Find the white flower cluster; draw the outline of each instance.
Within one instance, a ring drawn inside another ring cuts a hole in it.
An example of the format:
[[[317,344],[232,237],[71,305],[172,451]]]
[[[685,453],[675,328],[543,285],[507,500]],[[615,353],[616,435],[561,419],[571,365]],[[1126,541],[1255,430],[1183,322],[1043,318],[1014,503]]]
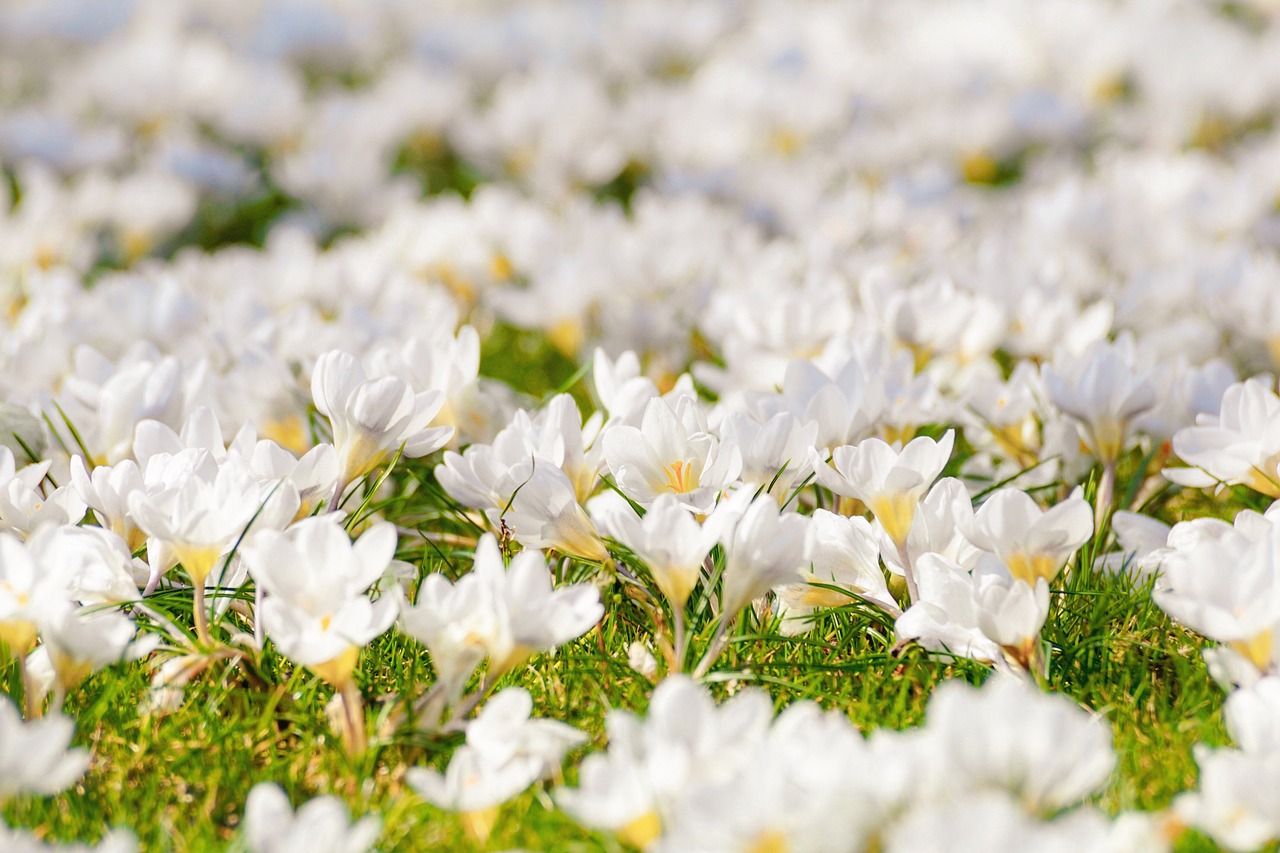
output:
[[[1114,762],[1107,725],[1061,697],[1047,696],[1013,678],[996,677],[980,691],[955,682],[940,688],[930,703],[926,724],[908,733],[878,732],[865,740],[843,715],[806,703],[794,704],[774,719],[768,695],[748,689],[717,708],[707,691],[683,677],[671,677],[657,686],[644,721],[625,711],[613,712],[608,721],[610,748],[582,761],[579,786],[558,791],[558,804],[586,824],[610,830],[630,845],[652,851],[728,851],[759,850],[860,851],[1085,849],[1127,851],[1166,849],[1158,826],[1135,814],[1112,822],[1095,809],[1076,805],[1106,784]]]
[[[607,749],[582,760],[576,786],[556,785],[555,804],[584,825],[651,851],[1165,850],[1184,824],[1242,851],[1280,839],[1280,509],[1280,400],[1271,371],[1280,369],[1280,20],[1273,2],[1065,0],[782,4],[760,0],[436,3],[270,0],[14,0],[0,4],[0,654],[21,687],[21,708],[0,699],[0,801],[64,791],[86,768],[62,709],[69,693],[112,664],[148,666],[148,713],[172,712],[209,667],[281,655],[334,688],[333,723],[353,758],[371,747],[361,674],[382,641],[420,643],[436,677],[379,718],[375,739],[396,728],[466,737],[444,764],[407,770],[409,787],[487,839],[503,802],[558,773],[588,737],[501,680],[601,626],[621,607],[644,624],[628,648],[606,649],[655,683],[648,717],[613,711]],[[1027,683],[1048,683],[1045,631],[1067,573],[1154,577],[1154,601],[1173,619],[1217,644],[1204,657],[1224,690],[1231,747],[1197,749],[1202,778],[1163,814],[1104,817],[1097,803],[1115,762],[1102,720]],[[863,737],[839,713],[742,692],[717,707],[703,685],[745,627],[790,638],[852,609],[898,642],[998,669],[987,688],[941,687],[917,731]],[[258,786],[247,802],[244,841],[252,850],[365,850],[382,826],[324,798],[292,811],[282,790]],[[1177,489],[1246,496],[1260,511],[1163,523],[1142,509]],[[457,547],[464,568],[449,575],[395,559],[418,540]],[[501,376],[551,362],[580,365],[571,382],[516,389],[480,371]],[[0,848],[47,850],[39,837],[0,824]],[[391,498],[432,509],[406,524]],[[96,850],[129,850],[134,839],[115,833]]]

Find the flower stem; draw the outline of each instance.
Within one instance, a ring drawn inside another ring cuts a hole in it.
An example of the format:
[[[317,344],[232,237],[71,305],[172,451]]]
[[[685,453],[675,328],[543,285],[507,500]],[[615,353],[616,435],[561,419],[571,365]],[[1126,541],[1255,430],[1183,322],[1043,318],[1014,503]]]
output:
[[[340,477],[335,484],[334,491],[327,507],[326,512],[334,512],[338,510],[341,498],[346,489],[350,481],[345,481]]]
[[[1113,459],[1105,462],[1100,483],[1095,498],[1096,502],[1095,513],[1095,532],[1100,531],[1107,520],[1112,505],[1116,474],[1117,461]]]
[[[736,616],[732,618],[722,618],[712,641],[707,651],[698,664],[693,674],[695,678],[701,678],[705,676],[715,661],[728,645],[729,639],[727,631],[730,624],[736,620]]]
[[[368,747],[362,697],[354,679],[348,679],[342,687],[340,693],[343,710],[343,719],[344,725],[343,738],[348,755],[353,758],[357,758],[365,752]]]
[[[20,678],[23,689],[23,696],[24,718],[31,719],[41,716],[41,708],[36,696],[34,685],[27,666],[26,655],[19,653],[14,655],[17,661]]]
[[[673,633],[675,672],[683,672],[686,653],[686,637],[684,608],[673,603],[672,610]]]
[[[205,587],[203,578],[193,582],[193,610],[195,630],[198,642],[207,647],[213,645],[209,627],[208,617],[205,604]]]
[[[919,593],[908,548],[905,542],[897,545],[899,560],[903,570],[910,605],[917,603],[919,599]]]
[[[475,692],[468,696],[458,705],[454,708],[447,723],[442,727],[440,731],[455,731],[463,728],[463,718],[472,711],[493,688],[496,684],[499,676],[487,676]]]

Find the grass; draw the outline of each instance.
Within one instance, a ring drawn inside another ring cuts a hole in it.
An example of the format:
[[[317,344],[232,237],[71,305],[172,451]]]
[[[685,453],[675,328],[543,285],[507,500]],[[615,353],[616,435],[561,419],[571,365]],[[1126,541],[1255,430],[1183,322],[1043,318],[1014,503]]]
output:
[[[150,678],[142,665],[119,665],[90,679],[70,697],[67,710],[77,718],[76,742],[93,750],[93,763],[82,781],[59,797],[21,797],[4,808],[6,821],[54,839],[93,839],[112,826],[130,827],[148,850],[196,851],[219,848],[235,838],[245,798],[254,782],[278,781],[296,803],[318,794],[338,794],[356,815],[380,813],[385,825],[382,848],[389,851],[541,849],[615,852],[618,842],[583,830],[554,810],[545,785],[504,806],[489,843],[478,846],[468,837],[459,818],[422,802],[405,784],[405,770],[416,765],[443,766],[459,740],[402,731],[376,740],[369,754],[353,764],[325,717],[332,690],[315,677],[268,651],[256,680],[231,663],[209,669],[190,684],[184,705],[171,714],[146,716],[139,708]],[[1098,800],[1109,811],[1165,808],[1175,794],[1195,784],[1194,742],[1226,743],[1220,717],[1221,695],[1200,658],[1201,641],[1174,625],[1150,601],[1149,586],[1077,566],[1059,586],[1045,636],[1051,648],[1049,685],[1105,715],[1113,727],[1118,764],[1113,782]],[[878,617],[852,605],[828,613],[809,634],[787,639],[750,625],[743,627],[709,679],[722,696],[752,685],[766,688],[779,708],[802,699],[842,711],[864,731],[919,725],[932,690],[946,677],[982,681],[987,671],[976,663],[931,657],[914,647],[896,653]],[[605,589],[610,611],[597,629],[553,655],[539,656],[500,683],[527,687],[540,714],[556,717],[588,731],[593,741],[581,753],[604,746],[604,717],[611,707],[643,712],[651,685],[626,664],[626,647],[644,628],[635,606],[615,589]],[[371,728],[388,712],[395,696],[411,695],[432,681],[429,657],[418,644],[391,631],[363,653],[359,675]],[[430,571],[459,569],[419,546],[402,554]],[[1187,836],[1179,850],[1211,849],[1202,838]],[[710,637],[704,624],[691,652],[698,655]]]

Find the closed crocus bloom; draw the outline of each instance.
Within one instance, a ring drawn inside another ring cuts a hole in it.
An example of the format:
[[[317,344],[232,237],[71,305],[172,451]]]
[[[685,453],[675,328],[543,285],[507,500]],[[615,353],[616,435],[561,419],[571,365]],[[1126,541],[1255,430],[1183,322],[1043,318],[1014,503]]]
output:
[[[137,628],[130,619],[121,613],[113,611],[92,612],[66,604],[40,622],[40,633],[54,669],[58,689],[63,692],[70,690],[94,672],[123,658]]]
[[[949,461],[955,433],[950,430],[938,441],[923,436],[913,440],[900,450],[877,438],[867,439],[856,445],[835,448],[831,466],[814,451],[812,459],[818,482],[838,495],[860,499],[872,512],[895,544],[901,549],[905,544],[919,501]]]
[[[1028,583],[1010,573],[1009,569],[995,557],[988,556],[981,559],[973,572],[974,593],[980,631],[1003,649],[1007,658],[1024,670],[1031,671],[1038,663],[1039,634],[1048,615],[1050,600],[1048,581],[1039,577]]]
[[[728,416],[721,429],[723,440],[739,449],[743,459],[742,481],[765,487],[780,501],[784,500],[793,488],[805,479],[811,472],[808,450],[816,445],[818,425],[815,421],[804,422],[788,412],[781,412],[761,423],[744,414],[735,412]]]
[[[335,493],[335,503],[349,484],[368,473],[399,450],[408,458],[425,456],[444,446],[453,434],[453,428],[446,426],[433,428],[429,426],[445,401],[441,391],[428,391],[416,394],[405,380],[391,376],[369,380],[354,355],[336,350],[319,357],[312,375],[312,393],[317,409],[330,420],[333,431],[333,442],[338,454],[340,472]]]
[[[721,611],[727,618],[731,618],[753,601],[777,586],[797,581],[808,564],[810,520],[793,512],[781,511],[773,498],[766,494],[755,499],[743,514],[722,537],[725,554],[721,600]]]
[[[327,515],[300,521],[284,532],[264,530],[254,535],[242,548],[250,573],[266,592],[262,616],[267,634],[284,655],[316,672],[327,681],[340,688],[350,683],[360,649],[388,628],[395,620],[398,599],[389,595],[372,602],[364,593],[384,574],[394,557],[397,538],[394,526],[384,523],[373,526],[353,543],[342,528]]]
[[[39,622],[50,615],[65,602],[65,592],[57,576],[41,569],[21,541],[10,534],[0,532],[0,640],[12,654],[25,655],[34,647],[37,638]]]
[[[998,556],[1008,567],[1014,577],[1033,585],[1038,577],[1052,581],[1074,552],[1093,535],[1093,508],[1077,493],[1047,510],[1042,510],[1031,497],[1019,489],[1005,488],[994,493],[977,511],[964,533],[975,546]]]
[[[364,853],[372,848],[381,832],[381,820],[376,816],[368,816],[352,823],[347,807],[338,797],[326,796],[311,799],[294,812],[284,791],[277,784],[259,783],[250,792],[245,805],[244,826],[244,839],[250,853]]]
[[[674,495],[665,494],[658,497],[642,518],[624,503],[608,518],[609,534],[632,550],[647,566],[659,590],[675,608],[683,608],[698,580],[705,560],[719,537],[718,526],[700,524],[692,512],[685,508]]]
[[[70,459],[71,483],[81,500],[92,510],[99,523],[107,527],[125,540],[132,551],[138,550],[145,543],[146,535],[134,522],[130,514],[128,504],[130,493],[144,489],[142,472],[137,463],[131,459],[122,461],[112,466],[101,465],[89,470],[83,458],[78,455]]]
[[[73,720],[58,714],[23,723],[17,709],[7,696],[0,696],[0,803],[22,793],[56,794],[74,783],[83,773],[89,762],[89,753],[81,749],[69,749],[74,727]]]
[[[590,584],[573,584],[553,590],[551,574],[542,555],[534,551],[521,551],[505,566],[495,538],[488,534],[478,542],[471,576],[480,587],[494,613],[493,630],[484,640],[490,660],[491,675],[507,671],[524,662],[532,653],[549,650],[583,634],[599,621],[603,613],[598,590]]]
[[[973,576],[970,570],[938,554],[923,554],[914,567],[920,597],[895,622],[895,631],[900,641],[912,640],[928,650],[948,653],[989,663],[1004,659],[1000,645],[987,636],[981,626],[979,603],[976,599]]]
[[[1091,451],[1107,466],[1115,463],[1127,442],[1132,422],[1139,416],[1152,409],[1156,402],[1156,387],[1151,371],[1136,368],[1134,348],[1131,338],[1115,342],[1097,341],[1084,355],[1062,366],[1045,366],[1043,375],[1045,386],[1057,407],[1078,421],[1082,438]]]

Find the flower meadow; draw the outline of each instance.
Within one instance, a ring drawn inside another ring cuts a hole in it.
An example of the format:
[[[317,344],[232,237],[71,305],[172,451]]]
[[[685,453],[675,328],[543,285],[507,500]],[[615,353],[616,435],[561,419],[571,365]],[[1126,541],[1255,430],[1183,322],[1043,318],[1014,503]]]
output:
[[[0,851],[299,853],[453,850],[762,853],[1274,850],[1280,838],[1280,19],[1267,0],[771,1],[0,0]]]

